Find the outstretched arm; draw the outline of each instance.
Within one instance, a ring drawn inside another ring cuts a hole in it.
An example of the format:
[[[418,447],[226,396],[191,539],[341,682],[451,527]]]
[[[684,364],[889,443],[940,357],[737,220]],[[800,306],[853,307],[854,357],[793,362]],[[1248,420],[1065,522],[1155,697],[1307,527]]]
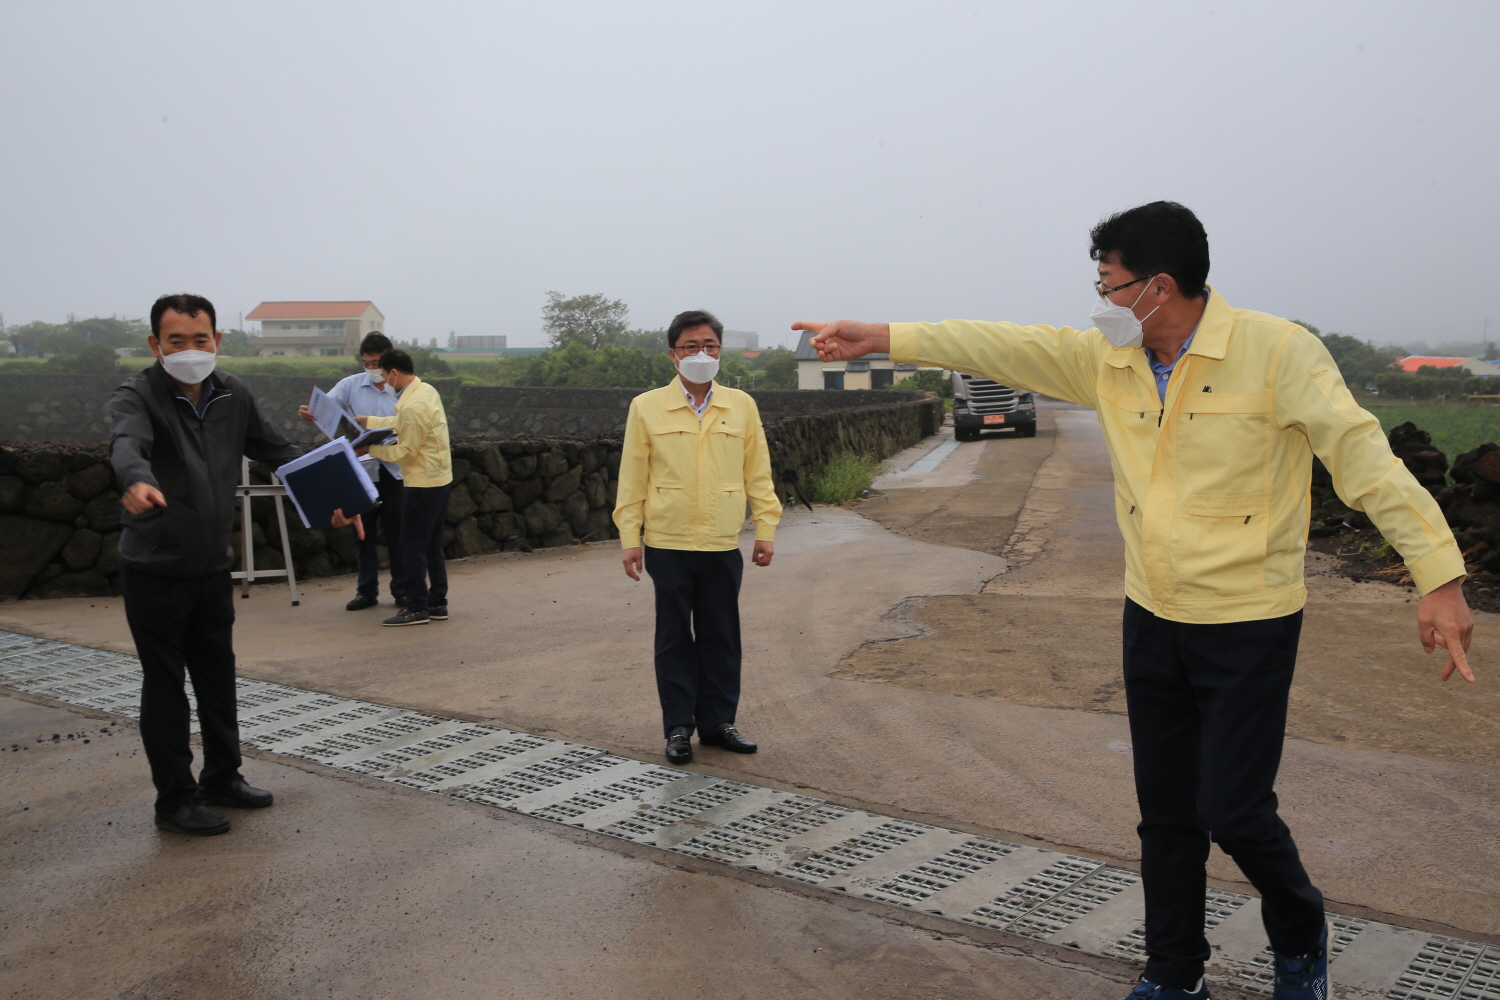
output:
[[[851,360],[873,353],[890,353],[890,324],[873,324],[847,320],[822,323],[801,321],[793,324],[792,329],[812,331],[815,335],[811,341],[811,346],[818,351],[821,361]]]

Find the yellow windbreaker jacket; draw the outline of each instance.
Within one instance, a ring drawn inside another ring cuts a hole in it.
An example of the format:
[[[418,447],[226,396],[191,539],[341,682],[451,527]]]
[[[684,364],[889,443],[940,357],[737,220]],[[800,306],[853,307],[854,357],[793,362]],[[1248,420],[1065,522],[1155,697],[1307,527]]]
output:
[[[1095,408],[1112,459],[1117,519],[1127,550],[1126,593],[1134,602],[1163,618],[1190,623],[1221,623],[1291,615],[1304,605],[1303,564],[1307,537],[1312,456],[1321,457],[1343,502],[1366,513],[1405,560],[1418,590],[1423,594],[1466,573],[1458,547],[1436,502],[1392,453],[1376,418],[1358,406],[1322,342],[1301,327],[1270,315],[1231,307],[1212,291],[1192,344],[1173,370],[1162,402],[1143,348],[1112,348],[1098,330],[965,321],[891,324],[892,360],[951,368]]]
[[[614,515],[623,549],[641,546],[644,525],[644,544],[650,547],[700,551],[724,551],[738,547],[738,534],[745,521],[747,498],[757,540],[772,541],[782,510],[772,482],[768,447],[756,403],[747,393],[717,384],[701,420],[694,414],[678,377],[665,386],[635,396],[628,413]]]
[[[377,459],[398,463],[405,486],[423,488],[444,486],[452,481],[452,464],[449,434],[445,411],[439,393],[430,385],[415,377],[399,395],[394,417],[369,417],[368,428],[394,427],[398,442],[394,445],[369,447],[369,454]]]

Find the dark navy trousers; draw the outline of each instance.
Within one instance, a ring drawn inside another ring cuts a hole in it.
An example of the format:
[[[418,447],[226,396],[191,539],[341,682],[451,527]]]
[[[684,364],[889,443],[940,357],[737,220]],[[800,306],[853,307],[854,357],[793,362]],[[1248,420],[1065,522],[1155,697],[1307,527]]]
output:
[[[450,484],[437,487],[403,487],[401,538],[403,605],[408,611],[427,611],[430,607],[446,605],[448,590],[443,538]],[[396,590],[398,583],[393,577],[392,590]]]
[[[743,572],[743,558],[738,548],[721,551],[697,551],[644,547],[644,564],[654,586],[656,615],[655,636],[655,670],[665,733],[678,726],[701,732],[735,721],[740,691],[741,655],[738,598]]]
[[[232,580],[228,571],[195,578],[164,577],[122,564],[120,578],[126,617],[143,671],[140,733],[157,793],[156,811],[164,816],[198,800],[199,786],[222,788],[241,776],[234,652],[231,640],[235,615]],[[199,779],[193,778],[190,739],[191,714],[185,683],[191,677],[203,748],[203,765]]]
[[[383,539],[389,558],[390,591],[397,604],[404,604],[405,586],[401,542],[401,524],[403,489],[402,482],[381,465],[376,465],[377,475],[375,483],[380,499],[380,506],[362,516],[365,538],[360,540],[352,525],[350,531],[355,533],[358,576],[357,590],[359,594],[373,598],[378,596],[379,542]]]
[[[1139,827],[1146,912],[1146,979],[1169,988],[1192,989],[1211,953],[1204,931],[1205,867],[1212,841],[1229,855],[1262,896],[1263,921],[1273,950],[1284,955],[1304,955],[1316,951],[1324,925],[1323,896],[1310,882],[1288,828],[1278,815],[1274,786],[1283,747],[1289,693],[1303,615],[1221,624],[1188,624],[1162,619],[1127,599],[1124,614],[1124,676],[1141,821]]]

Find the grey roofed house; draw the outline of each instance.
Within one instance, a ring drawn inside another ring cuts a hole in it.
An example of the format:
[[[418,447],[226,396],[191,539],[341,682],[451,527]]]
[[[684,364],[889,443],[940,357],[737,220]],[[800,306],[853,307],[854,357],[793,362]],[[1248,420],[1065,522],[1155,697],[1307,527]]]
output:
[[[797,363],[799,389],[861,389],[880,388],[891,385],[899,373],[918,371],[918,365],[893,363],[888,354],[871,354],[855,361],[845,362],[822,362],[810,345],[811,331],[803,331],[794,355]]]

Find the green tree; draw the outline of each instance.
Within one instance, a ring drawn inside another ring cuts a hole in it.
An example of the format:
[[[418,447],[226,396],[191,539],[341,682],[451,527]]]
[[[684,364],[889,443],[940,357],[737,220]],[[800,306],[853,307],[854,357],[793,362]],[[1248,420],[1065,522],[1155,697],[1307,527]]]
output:
[[[762,389],[796,389],[798,385],[798,371],[794,352],[784,347],[779,347],[764,352],[755,360],[763,362],[760,366],[761,373],[756,382],[756,387]]]
[[[219,346],[219,355],[231,357],[251,357],[258,356],[260,348],[259,344],[252,344],[248,335],[242,330],[225,330]]]
[[[651,330],[637,329],[627,331],[619,335],[614,342],[618,346],[635,348],[646,353],[663,353],[667,352],[666,329]]]
[[[922,369],[892,384],[889,389],[899,391],[925,391],[934,393],[945,398],[951,398],[953,392],[952,379],[946,372],[932,369]]]
[[[1361,389],[1375,383],[1376,376],[1391,371],[1391,365],[1406,353],[1395,349],[1382,349],[1360,340],[1356,337],[1336,332],[1325,334],[1317,327],[1304,321],[1292,319],[1321,340],[1333,358],[1347,384],[1356,389]]]
[[[599,293],[568,298],[558,291],[549,291],[547,303],[543,310],[543,331],[548,339],[549,346],[562,347],[575,344],[594,349],[617,343],[628,327],[628,306],[621,300],[609,300]]]
[[[434,347],[413,347],[407,349],[417,375],[422,377],[435,376],[450,376],[454,374],[452,366],[448,363]]]
[[[516,359],[516,385],[550,386],[648,388],[664,385],[676,372],[665,353],[648,353],[631,348],[608,345],[595,350],[578,343],[572,343],[546,351],[532,358]]]

